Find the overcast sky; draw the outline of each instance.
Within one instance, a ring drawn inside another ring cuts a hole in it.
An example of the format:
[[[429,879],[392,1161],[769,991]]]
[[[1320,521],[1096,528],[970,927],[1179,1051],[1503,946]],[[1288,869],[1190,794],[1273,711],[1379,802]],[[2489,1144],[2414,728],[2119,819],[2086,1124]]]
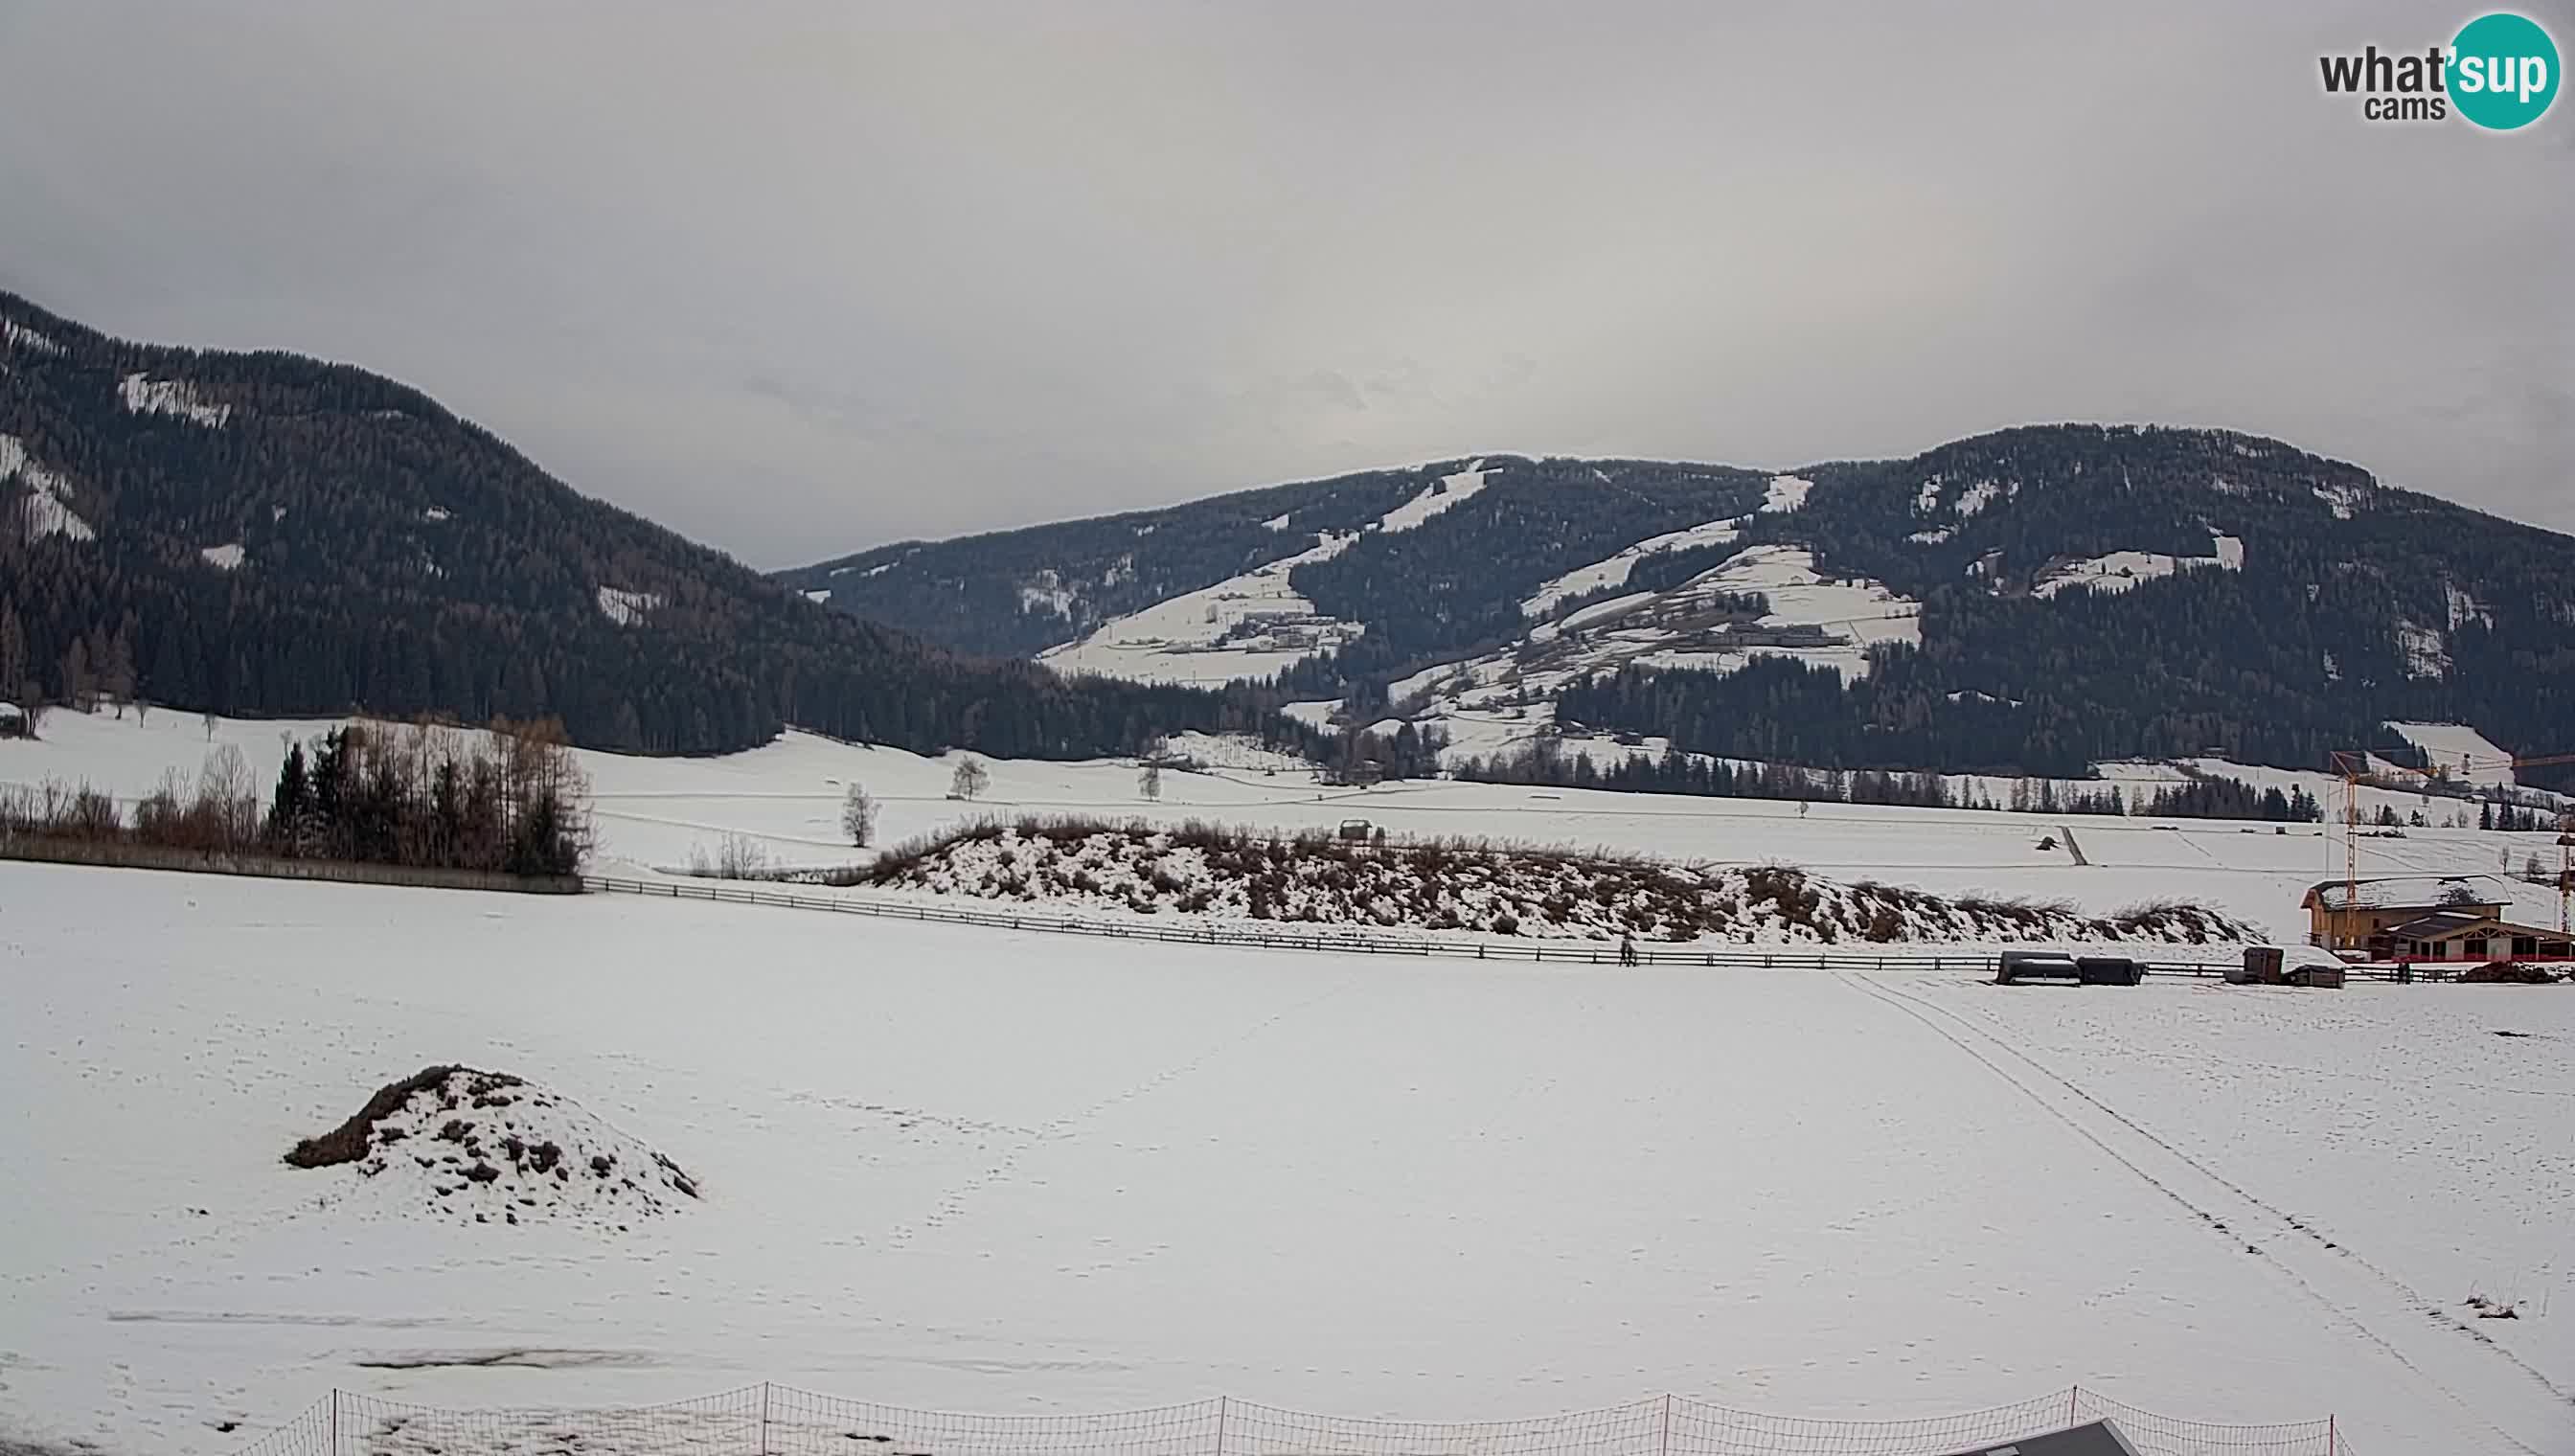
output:
[[[1764,466],[1904,453],[2010,423],[2078,419],[2210,424],[2263,433],[2519,519],[2575,531],[2575,98],[2524,134],[2362,122],[2355,101],[2320,94],[2319,50],[2424,49],[2477,11],[2430,5],[2133,5],[1282,3],[372,5],[0,0],[0,284],[114,334],[314,353],[393,374],[495,429],[578,487],[772,568],[879,544],[1172,502],[1228,489],[1489,450],[1672,457]],[[2575,58],[2575,0],[2530,6]]]

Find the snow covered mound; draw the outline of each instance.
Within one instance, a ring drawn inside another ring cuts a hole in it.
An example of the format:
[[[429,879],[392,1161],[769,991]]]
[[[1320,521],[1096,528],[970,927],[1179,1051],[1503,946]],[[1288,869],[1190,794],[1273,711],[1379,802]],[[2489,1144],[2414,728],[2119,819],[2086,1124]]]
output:
[[[435,1066],[379,1090],[357,1114],[331,1132],[299,1142],[284,1159],[297,1168],[355,1167],[356,1176],[324,1201],[367,1198],[407,1213],[413,1204],[447,1221],[515,1225],[524,1222],[554,1222],[621,1232],[637,1220],[677,1211],[699,1195],[694,1181],[665,1155],[610,1126],[563,1095],[511,1075],[457,1066]]]
[[[1952,900],[1897,886],[1832,881],[1787,865],[1696,867],[1646,859],[1451,840],[1372,843],[1310,830],[1292,836],[1192,822],[1180,826],[1067,819],[978,824],[885,854],[872,870],[875,885],[1029,903],[1237,920],[1470,931],[1541,938],[1604,939],[1632,935],[1669,941],[1768,944],[1859,942],[2236,942],[2262,939],[2258,928],[2196,904],[2162,904],[2091,918],[2060,905],[1967,897]]]

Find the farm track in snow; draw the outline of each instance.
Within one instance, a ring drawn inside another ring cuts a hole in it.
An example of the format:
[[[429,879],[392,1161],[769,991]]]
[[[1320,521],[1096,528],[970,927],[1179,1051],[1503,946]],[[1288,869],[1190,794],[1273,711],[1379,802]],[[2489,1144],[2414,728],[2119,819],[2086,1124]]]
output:
[[[1842,978],[1862,993],[1910,1017],[1975,1060],[2211,1231],[2265,1263],[2278,1278],[2380,1349],[2432,1398],[2448,1402],[2512,1447],[2539,1456],[2558,1453],[2575,1418],[2575,1394],[2389,1270],[2200,1160],[1968,1016],[1864,974],[1843,973]]]

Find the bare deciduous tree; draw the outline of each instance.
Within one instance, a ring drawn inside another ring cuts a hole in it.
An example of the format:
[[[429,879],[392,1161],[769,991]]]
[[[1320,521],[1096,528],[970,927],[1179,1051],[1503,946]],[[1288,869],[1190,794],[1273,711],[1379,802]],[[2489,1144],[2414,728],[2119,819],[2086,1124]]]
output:
[[[762,876],[769,869],[769,855],[761,843],[746,834],[729,832],[720,842],[711,856],[703,845],[693,844],[690,853],[689,873],[698,877],[749,878]]]
[[[972,801],[990,786],[990,772],[980,759],[970,754],[961,759],[953,772],[949,793],[953,797]]]
[[[879,808],[878,802],[859,784],[854,783],[849,786],[843,803],[841,825],[855,846],[865,847],[871,843],[874,836]]]
[[[1144,763],[1139,776],[1139,790],[1142,796],[1150,801],[1160,801],[1163,785],[1162,764],[1150,759]]]

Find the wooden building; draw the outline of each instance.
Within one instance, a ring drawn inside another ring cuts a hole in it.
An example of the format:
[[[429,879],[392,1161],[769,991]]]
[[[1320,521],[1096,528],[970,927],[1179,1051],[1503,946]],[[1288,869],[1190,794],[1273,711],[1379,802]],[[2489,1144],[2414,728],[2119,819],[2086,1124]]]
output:
[[[2417,875],[2364,878],[2349,885],[2340,879],[2317,882],[2306,891],[2300,904],[2310,912],[2309,943],[2328,950],[2356,952],[2366,951],[2372,938],[2403,924],[2440,911],[2466,911],[2498,918],[2510,902],[2509,894],[2489,875],[2467,875],[2446,877]]]

